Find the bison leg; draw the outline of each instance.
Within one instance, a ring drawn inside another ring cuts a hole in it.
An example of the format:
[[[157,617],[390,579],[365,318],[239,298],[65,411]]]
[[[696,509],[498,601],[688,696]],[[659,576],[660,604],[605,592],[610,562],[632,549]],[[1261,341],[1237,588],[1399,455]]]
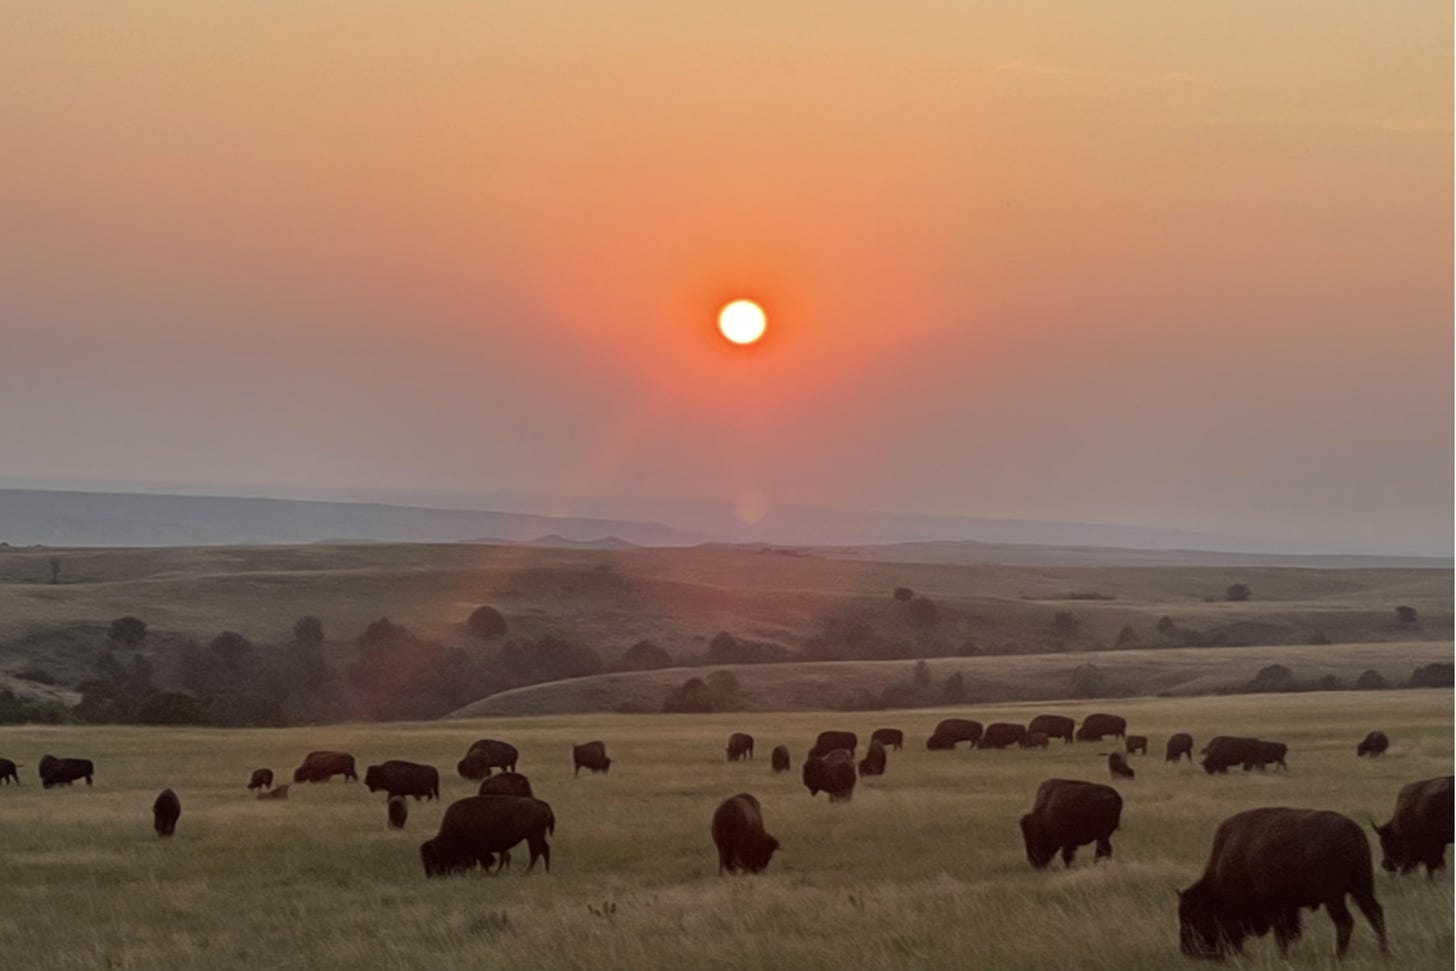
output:
[[[1273,928],[1276,939],[1281,955],[1287,955],[1288,948],[1290,943],[1299,939],[1302,932],[1300,914],[1298,908],[1292,908],[1282,912],[1276,917]]]
[[[1337,933],[1336,950],[1336,958],[1342,958],[1346,955],[1354,923],[1353,918],[1341,894],[1340,898],[1326,902],[1326,908],[1335,924]]]
[[[1374,896],[1372,888],[1351,894],[1357,905],[1377,934],[1381,955],[1388,955],[1389,951],[1383,914],[1383,909]]]
[[[1075,858],[1077,847],[1070,844],[1064,846],[1061,853],[1062,859],[1065,867],[1070,868]]]
[[[530,854],[530,862],[528,866],[527,873],[531,872],[535,865],[538,857],[543,859],[545,872],[550,873],[550,848],[545,838],[544,832],[528,837],[528,846]]]
[[[1113,854],[1113,849],[1109,839],[1105,837],[1097,840],[1094,862],[1099,861],[1105,857],[1111,857]]]

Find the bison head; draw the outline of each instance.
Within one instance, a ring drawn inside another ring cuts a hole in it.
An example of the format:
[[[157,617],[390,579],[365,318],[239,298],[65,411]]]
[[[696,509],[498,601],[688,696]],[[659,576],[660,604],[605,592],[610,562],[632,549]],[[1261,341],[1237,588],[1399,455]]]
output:
[[[760,872],[768,866],[774,854],[780,846],[779,840],[765,833],[750,851],[749,858],[744,861],[747,869],[754,873]]]
[[[367,769],[364,781],[369,791],[373,792],[385,787],[383,780],[380,777],[380,766],[371,766]]]
[[[1407,872],[1415,867],[1415,862],[1409,859],[1404,841],[1395,829],[1393,821],[1382,826],[1375,824],[1372,819],[1371,825],[1379,838],[1383,854],[1382,867],[1388,872]]]
[[[1051,863],[1057,851],[1057,845],[1044,834],[1038,821],[1033,814],[1026,814],[1020,818],[1020,825],[1023,835],[1028,862],[1037,870],[1043,869]]]
[[[1186,957],[1216,960],[1221,959],[1232,950],[1239,950],[1239,939],[1231,937],[1219,917],[1217,902],[1212,892],[1200,881],[1179,894],[1180,948]]]
[[[442,867],[438,849],[438,845],[436,839],[430,839],[421,844],[420,853],[426,876],[431,877],[444,875],[447,871]]]

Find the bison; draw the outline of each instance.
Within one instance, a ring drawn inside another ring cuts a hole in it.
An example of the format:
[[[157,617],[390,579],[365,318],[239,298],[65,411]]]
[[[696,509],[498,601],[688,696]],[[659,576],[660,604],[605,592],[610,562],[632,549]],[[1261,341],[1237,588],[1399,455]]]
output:
[[[250,779],[247,787],[249,791],[256,789],[269,789],[273,786],[274,775],[271,769],[263,768],[254,770],[251,774]]]
[[[1097,783],[1051,778],[1039,785],[1031,811],[1020,819],[1028,862],[1038,871],[1048,866],[1060,850],[1064,866],[1070,867],[1079,846],[1096,842],[1095,860],[1099,860],[1114,853],[1109,836],[1119,828],[1123,798],[1112,787]]]
[[[1392,819],[1382,826],[1370,821],[1380,840],[1383,853],[1382,867],[1389,872],[1407,873],[1421,865],[1425,865],[1428,879],[1435,871],[1444,868],[1444,848],[1453,842],[1453,776],[1442,776],[1410,783],[1400,789]]]
[[[752,736],[746,733],[736,732],[730,735],[726,749],[727,761],[738,761],[744,758],[753,759],[754,741]]]
[[[802,781],[813,797],[820,791],[827,791],[831,803],[851,800],[857,777],[852,753],[844,749],[838,749],[821,756],[810,756],[805,762],[802,769]]]
[[[17,769],[17,764],[13,761],[8,759],[0,758],[0,782],[9,785],[12,781],[19,786],[20,781]]]
[[[1080,741],[1100,741],[1104,736],[1111,735],[1118,738],[1124,737],[1126,733],[1126,719],[1120,716],[1100,713],[1095,713],[1086,716],[1075,734],[1075,740]]]
[[[1208,774],[1225,773],[1231,766],[1240,765],[1247,771],[1255,767],[1263,769],[1271,762],[1286,768],[1284,758],[1288,747],[1282,743],[1268,742],[1254,738],[1230,736],[1215,736],[1202,751],[1205,757],[1201,764]]]
[[[1049,738],[1046,733],[1038,731],[1034,732],[1028,731],[1022,738],[1019,743],[1020,747],[1024,749],[1039,748],[1047,748],[1049,743]]]
[[[847,750],[852,758],[857,748],[857,736],[854,732],[840,731],[824,731],[819,734],[813,747],[809,753],[810,757],[823,756],[834,750],[840,749]]]
[[[412,796],[417,799],[439,799],[439,771],[434,767],[401,760],[389,760],[378,765],[369,766],[366,771],[365,784],[370,792],[385,790],[389,796]]]
[[[1029,732],[1042,732],[1049,738],[1060,738],[1066,743],[1071,743],[1074,739],[1075,720],[1069,717],[1052,714],[1043,714],[1035,717],[1027,726]]]
[[[1179,894],[1180,944],[1185,956],[1214,959],[1241,952],[1244,939],[1274,931],[1281,954],[1301,935],[1300,909],[1324,906],[1337,926],[1336,957],[1345,956],[1354,922],[1344,898],[1350,895],[1378,935],[1381,953],[1388,953],[1382,908],[1374,896],[1370,846],[1358,824],[1335,812],[1284,808],[1249,809],[1226,819],[1216,830],[1211,856],[1201,879]]]
[[[897,751],[902,750],[904,739],[903,730],[891,728],[881,728],[875,730],[871,736],[871,741],[878,741],[887,748],[892,748]]]
[[[1193,753],[1194,741],[1192,736],[1187,733],[1177,733],[1169,737],[1165,750],[1165,762],[1179,762],[1185,754],[1189,761],[1193,762]]]
[[[1244,772],[1256,768],[1263,772],[1268,764],[1272,764],[1287,770],[1285,759],[1288,749],[1286,744],[1255,739],[1249,757],[1243,765]]]
[[[758,873],[766,868],[780,845],[778,840],[764,831],[761,806],[756,797],[747,793],[741,793],[722,802],[716,809],[712,819],[711,832],[719,857],[719,875],[739,872]]]
[[[70,786],[77,779],[84,779],[87,785],[91,787],[94,768],[92,760],[72,758],[57,758],[48,754],[43,756],[38,765],[38,773],[45,789],[60,785]]]
[[[867,750],[867,755],[858,763],[858,771],[860,776],[879,776],[884,774],[886,763],[886,748],[879,740],[872,740]]]
[[[1125,741],[1125,749],[1127,754],[1141,754],[1146,755],[1148,747],[1148,740],[1147,736],[1139,735],[1127,735]]]
[[[980,722],[968,719],[951,718],[945,719],[938,723],[933,733],[927,740],[927,750],[951,750],[960,742],[967,741],[973,748],[978,744],[983,734],[983,727]]]
[[[156,798],[153,805],[154,827],[158,837],[171,837],[174,833],[181,810],[180,801],[172,789],[166,788]]]
[[[287,799],[290,786],[287,784],[283,784],[269,791],[259,791],[257,798],[261,800],[282,800]]]
[[[779,773],[789,771],[791,767],[791,763],[789,749],[784,745],[778,745],[773,750],[771,754],[771,764],[773,773]]]
[[[408,813],[407,801],[403,795],[390,795],[387,801],[387,817],[389,829],[403,829],[406,824]]]
[[[508,743],[493,739],[479,739],[470,746],[465,757],[457,763],[457,771],[461,777],[471,781],[478,781],[490,775],[492,769],[499,768],[505,771],[515,771],[519,755],[518,750]]]
[[[293,783],[327,781],[336,775],[343,775],[347,781],[358,781],[355,769],[355,761],[352,755],[335,751],[315,751],[308,754],[301,765],[293,773]]]
[[[478,792],[480,796],[495,795],[505,795],[531,798],[534,795],[527,776],[513,772],[505,772],[487,778],[481,782]]]
[[[608,773],[612,760],[607,756],[604,743],[600,741],[594,741],[573,746],[574,776],[584,767],[594,773]]]
[[[546,839],[547,834],[554,835],[555,816],[547,803],[531,798],[492,795],[467,797],[453,803],[447,808],[436,836],[420,846],[421,859],[427,877],[439,877],[467,871],[479,865],[487,869],[495,862],[495,854],[504,854],[523,840],[527,841],[530,853],[529,873],[539,857],[550,872],[550,847]]]
[[[1372,731],[1366,735],[1364,739],[1357,745],[1357,757],[1378,757],[1384,754],[1389,746],[1388,736],[1382,731]]]
[[[1108,755],[1108,768],[1113,779],[1122,778],[1135,779],[1135,772],[1128,764],[1123,754],[1119,752],[1113,752]]]
[[[1020,742],[1027,732],[1026,728],[1022,725],[1010,723],[993,723],[986,728],[978,743],[979,749],[1003,749]]]

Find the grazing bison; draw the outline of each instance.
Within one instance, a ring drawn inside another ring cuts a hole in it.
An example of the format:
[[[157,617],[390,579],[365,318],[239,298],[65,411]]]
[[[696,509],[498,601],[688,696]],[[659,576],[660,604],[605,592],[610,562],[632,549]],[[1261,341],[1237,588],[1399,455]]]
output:
[[[534,796],[528,777],[514,772],[504,772],[481,781],[477,794],[482,796],[495,795],[504,795],[530,798]]]
[[[1286,744],[1255,739],[1249,757],[1243,765],[1244,772],[1256,767],[1263,772],[1268,764],[1273,764],[1287,770],[1285,759],[1288,749]]]
[[[1225,736],[1215,736],[1201,752],[1205,757],[1202,764],[1207,774],[1226,773],[1231,766],[1240,765],[1247,771],[1257,766],[1262,770],[1271,762],[1287,768],[1283,760],[1288,747],[1281,743],[1265,742],[1256,738]]]
[[[1388,823],[1382,826],[1371,823],[1380,839],[1383,852],[1382,866],[1386,871],[1404,874],[1423,864],[1430,878],[1436,870],[1444,868],[1444,848],[1453,842],[1453,776],[1443,776],[1406,784],[1399,792],[1393,817]]]
[[[773,773],[779,773],[789,771],[791,767],[791,763],[789,749],[784,745],[778,745],[773,750],[771,754],[771,764]]]
[[[976,720],[952,718],[942,720],[927,741],[927,750],[951,750],[960,742],[967,741],[973,748],[978,744],[983,734],[983,725]]]
[[[993,723],[986,728],[978,743],[979,749],[1003,749],[1020,742],[1027,732],[1025,726],[1011,723]]]
[[[603,773],[608,772],[612,761],[607,755],[604,743],[600,741],[594,741],[573,746],[574,776],[584,767],[594,773]]]
[[[43,756],[38,765],[38,772],[44,789],[59,785],[69,786],[78,779],[84,779],[87,785],[91,787],[94,766],[91,760],[71,758],[57,758],[48,754]]]
[[[421,858],[427,877],[445,876],[470,870],[478,865],[488,868],[495,862],[495,854],[505,854],[523,840],[527,841],[530,853],[529,873],[539,858],[543,859],[546,871],[550,869],[550,848],[545,836],[554,833],[555,816],[547,803],[531,798],[492,795],[467,797],[453,803],[447,808],[436,836],[421,845]]]
[[[286,784],[278,786],[270,791],[259,791],[257,798],[261,800],[283,800],[287,799],[290,786]]]
[[[1382,731],[1372,731],[1366,735],[1364,739],[1357,745],[1357,757],[1378,757],[1384,754],[1389,746],[1388,736]]]
[[[1037,748],[1047,748],[1049,744],[1049,738],[1046,733],[1038,731],[1028,731],[1022,738],[1019,743],[1020,747],[1024,749]]]
[[[778,840],[764,831],[761,804],[752,794],[742,793],[721,802],[712,818],[711,833],[718,852],[720,877],[726,869],[730,874],[742,871],[757,873],[765,869],[780,845]]]
[[[407,801],[403,795],[391,795],[387,801],[387,816],[389,829],[404,829],[407,820],[408,812]]]
[[[261,768],[253,771],[251,775],[247,788],[250,790],[259,789],[268,789],[272,787],[273,783],[274,775],[271,769]]]
[[[831,802],[849,801],[857,779],[852,753],[844,749],[838,749],[821,756],[810,756],[803,765],[801,778],[813,797],[820,791],[827,791]]]
[[[517,749],[508,743],[493,739],[479,739],[470,746],[465,757],[457,763],[457,772],[464,778],[470,781],[478,781],[490,775],[492,769],[499,768],[505,771],[515,771],[519,755]]]
[[[1076,741],[1100,741],[1104,736],[1111,735],[1118,738],[1124,737],[1126,733],[1126,719],[1120,716],[1098,713],[1087,715],[1075,735]]]
[[[839,749],[847,750],[852,758],[857,748],[858,737],[854,732],[840,731],[826,731],[819,734],[813,747],[809,753],[809,757],[822,756]]]
[[[1194,741],[1191,735],[1187,733],[1177,733],[1169,737],[1166,744],[1165,755],[1165,761],[1178,763],[1185,754],[1189,761],[1193,762],[1193,753]]]
[[[736,732],[730,735],[726,749],[727,761],[738,761],[746,758],[753,759],[754,741],[752,736],[746,733]]]
[[[1048,738],[1060,738],[1066,743],[1071,743],[1074,739],[1075,720],[1069,717],[1051,714],[1043,714],[1035,717],[1028,725],[1028,731],[1044,733]]]
[[[12,781],[19,786],[20,782],[17,770],[17,764],[13,761],[8,759],[0,758],[0,782],[9,785]]]
[[[1345,955],[1354,922],[1344,898],[1350,895],[1378,935],[1382,954],[1387,952],[1383,912],[1373,893],[1373,872],[1369,844],[1357,823],[1335,812],[1284,808],[1259,808],[1241,812],[1225,820],[1216,830],[1211,857],[1201,879],[1179,895],[1181,950],[1189,957],[1218,958],[1240,951],[1247,936],[1262,936],[1272,928],[1282,955],[1301,932],[1300,908],[1324,906],[1337,927],[1336,955]]]
[[[1112,787],[1096,783],[1052,778],[1039,785],[1031,812],[1020,819],[1028,862],[1038,871],[1049,865],[1060,849],[1064,865],[1070,867],[1079,846],[1096,842],[1096,861],[1113,853],[1110,837],[1119,827],[1123,799]]]
[[[347,781],[358,781],[355,769],[355,761],[352,755],[334,751],[316,751],[308,754],[301,765],[293,773],[293,783],[327,781],[336,775],[343,775]]]
[[[902,750],[904,739],[903,730],[891,728],[881,728],[875,730],[871,736],[871,741],[878,741],[887,748],[892,748],[897,751]]]
[[[1113,752],[1108,755],[1108,768],[1113,779],[1121,778],[1134,779],[1136,774],[1129,766],[1123,754],[1119,752]]]
[[[1141,754],[1146,755],[1148,748],[1148,740],[1147,736],[1137,735],[1128,735],[1125,740],[1125,749],[1127,754]]]
[[[370,766],[366,769],[365,784],[370,792],[385,790],[389,796],[412,796],[417,799],[439,799],[439,771],[434,767],[401,760],[389,760],[381,764]]]
[[[156,798],[153,805],[154,827],[158,837],[168,837],[174,834],[176,826],[181,810],[180,801],[174,791],[169,788],[163,790]]]
[[[872,740],[867,750],[867,755],[858,763],[858,771],[860,776],[876,776],[883,775],[886,767],[886,750],[884,745],[877,740]]]

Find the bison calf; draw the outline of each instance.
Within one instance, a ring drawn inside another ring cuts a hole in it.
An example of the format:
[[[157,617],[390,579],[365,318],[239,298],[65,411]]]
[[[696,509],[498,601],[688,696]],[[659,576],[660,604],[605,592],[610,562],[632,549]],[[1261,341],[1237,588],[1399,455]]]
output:
[[[1444,776],[1409,783],[1400,790],[1392,819],[1383,826],[1371,823],[1380,840],[1383,852],[1382,867],[1389,872],[1407,873],[1421,865],[1425,865],[1428,879],[1435,871],[1444,868],[1444,848],[1453,842],[1453,776]]]
[[[1137,735],[1128,735],[1125,740],[1125,749],[1127,754],[1141,754],[1146,755],[1148,748],[1148,740],[1147,736]]]
[[[9,784],[13,782],[18,785],[20,784],[17,768],[17,764],[13,761],[8,759],[0,758],[0,783]]]
[[[1178,763],[1186,754],[1189,761],[1193,762],[1193,755],[1194,741],[1191,735],[1187,733],[1177,733],[1169,737],[1165,750],[1165,761]]]
[[[612,760],[607,756],[604,743],[600,741],[594,741],[573,746],[574,778],[583,767],[594,773],[608,773]]]
[[[391,795],[387,801],[387,816],[389,828],[394,829],[404,829],[408,814],[407,800],[402,795]]]
[[[1045,868],[1060,850],[1064,865],[1070,867],[1079,846],[1096,842],[1096,861],[1113,854],[1110,835],[1118,829],[1123,801],[1115,789],[1102,784],[1062,779],[1050,779],[1039,785],[1031,812],[1020,819],[1028,862],[1037,870]]]
[[[883,775],[886,767],[886,751],[884,745],[877,740],[872,740],[867,750],[867,754],[859,763],[858,767],[859,775],[864,776],[876,776]]]
[[[871,736],[871,741],[878,741],[887,748],[892,748],[897,751],[903,748],[904,734],[902,730],[891,728],[881,728],[875,730]]]
[[[1363,757],[1368,756],[1373,758],[1383,755],[1389,747],[1389,740],[1386,734],[1380,731],[1372,731],[1357,745],[1357,757]]]
[[[1108,765],[1111,776],[1115,779],[1120,778],[1135,779],[1135,771],[1129,767],[1123,754],[1119,752],[1113,752],[1108,755]]]
[[[180,801],[174,791],[170,788],[162,790],[153,803],[154,827],[158,837],[168,837],[174,834],[176,826],[181,810]]]
[[[779,773],[789,771],[791,767],[790,753],[787,747],[783,745],[778,745],[773,750],[771,756],[771,764],[773,773]]]
[[[263,789],[269,789],[273,786],[274,775],[271,769],[263,768],[254,770],[251,774],[250,780],[247,786],[248,790]]]
[[[730,735],[726,748],[727,761],[738,761],[745,758],[753,759],[754,741],[752,736],[746,733],[736,732]]]
[[[743,871],[756,874],[766,868],[780,844],[778,840],[765,832],[760,803],[752,794],[742,793],[721,802],[712,817],[711,832],[719,857],[719,874]]]

